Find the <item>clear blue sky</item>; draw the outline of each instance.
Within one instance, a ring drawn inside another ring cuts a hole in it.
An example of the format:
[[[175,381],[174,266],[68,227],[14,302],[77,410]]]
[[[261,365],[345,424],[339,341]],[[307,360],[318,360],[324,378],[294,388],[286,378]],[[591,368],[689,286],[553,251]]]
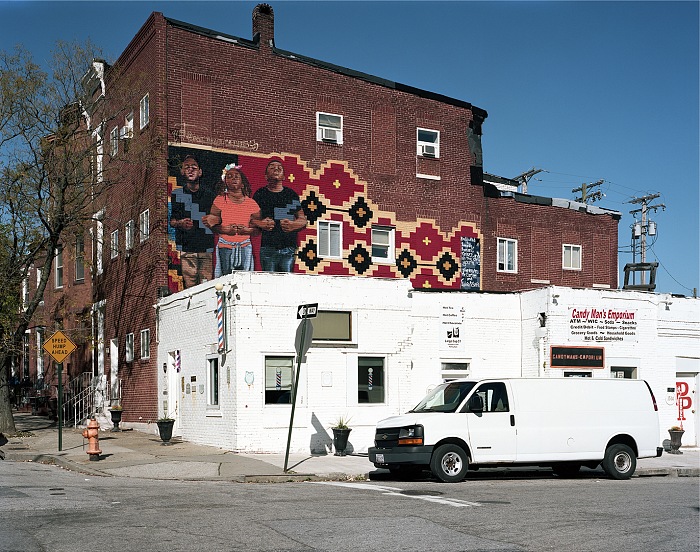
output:
[[[483,128],[484,167],[487,172],[511,178],[533,167],[547,170],[531,180],[528,192],[539,195],[574,199],[573,188],[602,179],[605,196],[597,205],[621,211],[619,268],[632,261],[630,249],[632,198],[657,193],[662,194],[653,203],[667,206],[650,216],[659,226],[646,260],[660,262],[656,291],[691,295],[694,287],[699,288],[699,77],[699,2],[294,2],[274,1],[276,45],[280,48],[470,102],[490,113]],[[5,25],[0,36],[0,49],[7,50],[20,43],[33,52],[37,61],[47,60],[55,40],[91,40],[102,48],[108,62],[116,59],[153,10],[172,18],[244,38],[252,38],[251,13],[257,2],[145,2],[0,2],[0,11]]]

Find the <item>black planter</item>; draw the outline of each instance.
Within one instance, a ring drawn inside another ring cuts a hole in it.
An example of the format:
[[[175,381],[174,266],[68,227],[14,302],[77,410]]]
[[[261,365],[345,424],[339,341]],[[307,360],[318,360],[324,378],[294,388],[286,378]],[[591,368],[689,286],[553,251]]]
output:
[[[121,430],[119,427],[120,422],[121,422],[123,410],[118,410],[112,409],[110,410],[111,420],[114,426],[111,430],[113,432],[120,432]]]
[[[163,441],[162,445],[169,445],[172,437],[173,428],[174,424],[174,420],[158,420],[157,424],[159,431],[160,437]]]
[[[345,450],[347,447],[348,439],[351,429],[343,429],[333,428],[333,443],[335,451],[335,456],[345,456]]]
[[[670,449],[669,454],[683,454],[679,449],[681,445],[681,440],[683,433],[684,435],[684,430],[669,430],[669,434],[671,438],[670,441]]]

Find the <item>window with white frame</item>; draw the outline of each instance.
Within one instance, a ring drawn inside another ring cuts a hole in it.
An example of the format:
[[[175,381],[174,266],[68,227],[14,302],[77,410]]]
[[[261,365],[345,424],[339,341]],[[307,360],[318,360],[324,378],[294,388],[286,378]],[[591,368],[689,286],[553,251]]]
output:
[[[563,269],[568,270],[581,270],[581,251],[582,249],[580,245],[563,244]]]
[[[85,277],[85,260],[84,239],[82,235],[76,237],[75,244],[75,281],[83,281]]]
[[[63,269],[63,246],[59,245],[55,251],[55,258],[54,262],[55,272],[55,288],[63,288],[63,278],[64,274]]]
[[[291,404],[293,364],[293,357],[269,356],[265,356],[265,404]]]
[[[139,221],[140,241],[142,242],[146,240],[149,236],[150,230],[150,217],[149,210],[147,209],[139,214]]]
[[[125,362],[132,362],[134,359],[134,333],[127,333],[125,341]]]
[[[125,118],[125,124],[121,131],[121,135],[122,139],[128,139],[133,137],[133,112],[130,112]]]
[[[219,361],[217,357],[207,359],[208,367],[207,381],[208,389],[208,398],[207,405],[210,407],[219,405]]]
[[[441,361],[441,377],[444,382],[451,381],[457,379],[470,377],[470,362],[465,360],[451,360]]]
[[[114,127],[110,132],[110,154],[113,158],[118,154],[119,148],[119,137],[120,131],[118,127]]]
[[[118,230],[114,230],[111,234],[111,247],[110,245],[111,256],[112,260],[118,256],[119,248],[119,241]]]
[[[29,378],[30,374],[30,330],[27,330],[23,337],[23,363],[23,371],[22,378]]]
[[[342,223],[337,221],[318,221],[318,253],[320,257],[341,259],[342,247]]]
[[[395,263],[395,253],[394,244],[395,228],[384,226],[373,226],[371,230],[372,250],[372,260],[381,263]]]
[[[135,222],[131,220],[126,223],[125,228],[125,251],[129,252],[133,249]]]
[[[343,144],[343,116],[321,112],[317,112],[317,141],[339,144]]]
[[[36,361],[36,372],[37,378],[43,378],[44,369],[43,354],[43,346],[45,331],[44,327],[38,327],[36,330],[37,352]]]
[[[517,273],[517,240],[506,238],[498,238],[497,245],[497,270],[500,272]]]
[[[369,403],[385,403],[385,375],[384,358],[380,357],[358,357],[358,403],[362,404]]]
[[[145,329],[140,331],[140,359],[146,359],[150,358],[150,329]]]
[[[421,128],[417,128],[417,155],[424,157],[436,158],[440,158],[440,131]]]
[[[145,94],[140,101],[140,117],[139,121],[140,125],[140,129],[142,129],[149,123],[150,117],[149,94]]]
[[[27,277],[22,280],[22,308],[25,310],[29,302],[30,296],[29,282]]]
[[[36,268],[36,286],[38,290],[41,280],[42,276],[42,272],[41,268]],[[44,301],[43,296],[39,304],[43,306],[44,305]]]

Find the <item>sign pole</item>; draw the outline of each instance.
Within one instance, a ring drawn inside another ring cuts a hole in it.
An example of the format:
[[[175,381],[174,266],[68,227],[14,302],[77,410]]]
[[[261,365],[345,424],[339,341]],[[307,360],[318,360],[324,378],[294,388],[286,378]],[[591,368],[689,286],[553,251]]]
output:
[[[292,391],[292,405],[287,443],[285,455],[284,472],[288,472],[288,462],[291,439],[295,410],[297,391],[298,387],[301,361],[304,353],[300,347],[297,353],[297,363],[295,381]],[[301,343],[305,343],[305,337],[307,326],[309,322],[307,318],[304,318],[301,325]]]
[[[62,427],[63,393],[63,385],[62,381],[63,377],[62,372],[63,364],[58,362],[57,366],[58,378],[58,397],[57,401],[58,415],[58,452],[62,451]]]

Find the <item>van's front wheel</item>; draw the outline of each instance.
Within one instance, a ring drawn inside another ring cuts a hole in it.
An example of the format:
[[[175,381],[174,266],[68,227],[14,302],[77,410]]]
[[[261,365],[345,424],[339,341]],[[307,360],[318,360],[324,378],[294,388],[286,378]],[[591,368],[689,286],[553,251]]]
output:
[[[437,448],[433,453],[430,466],[432,472],[435,477],[444,482],[458,482],[463,480],[466,474],[468,467],[468,455],[461,447],[451,444],[445,444]]]
[[[636,468],[636,457],[633,451],[629,446],[622,444],[614,444],[607,448],[602,464],[603,469],[612,479],[623,480],[631,478]]]

